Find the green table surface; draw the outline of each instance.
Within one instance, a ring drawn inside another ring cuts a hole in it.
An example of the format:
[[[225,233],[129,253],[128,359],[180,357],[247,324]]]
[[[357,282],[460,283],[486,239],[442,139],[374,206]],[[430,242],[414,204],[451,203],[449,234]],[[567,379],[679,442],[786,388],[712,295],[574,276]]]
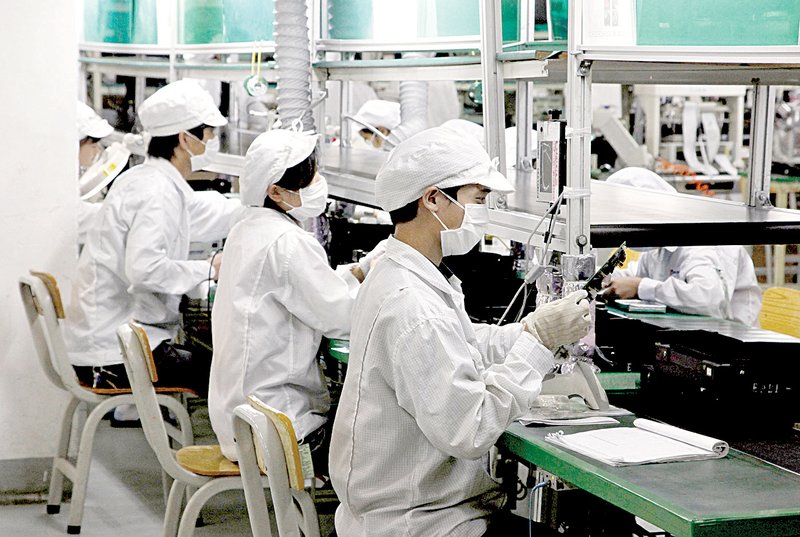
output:
[[[566,434],[598,428],[594,426],[527,427],[514,422],[497,442],[501,450],[562,478],[576,486],[658,526],[673,535],[681,537],[734,536],[772,537],[800,535],[800,475],[735,450],[722,459],[620,467],[613,467],[544,441],[547,433],[562,430]],[[618,418],[622,425],[630,425],[635,417],[625,416]]]
[[[640,386],[640,374],[636,372],[612,372],[604,373],[600,372],[597,376],[602,386],[608,393],[637,391]],[[336,339],[327,340],[327,353],[336,360],[347,365],[349,358],[349,341]]]

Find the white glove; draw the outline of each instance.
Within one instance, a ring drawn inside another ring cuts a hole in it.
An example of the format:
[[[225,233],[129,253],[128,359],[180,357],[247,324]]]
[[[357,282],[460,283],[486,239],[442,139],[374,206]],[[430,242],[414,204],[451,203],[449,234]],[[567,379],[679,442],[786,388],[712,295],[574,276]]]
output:
[[[543,304],[523,319],[523,327],[552,352],[564,345],[576,342],[588,333],[591,325],[590,308],[586,290],[580,290],[572,293],[566,297],[555,301]]]
[[[386,248],[386,243],[388,239],[385,239],[377,244],[375,248],[358,261],[358,265],[365,278],[372,266],[373,266],[385,252]]]

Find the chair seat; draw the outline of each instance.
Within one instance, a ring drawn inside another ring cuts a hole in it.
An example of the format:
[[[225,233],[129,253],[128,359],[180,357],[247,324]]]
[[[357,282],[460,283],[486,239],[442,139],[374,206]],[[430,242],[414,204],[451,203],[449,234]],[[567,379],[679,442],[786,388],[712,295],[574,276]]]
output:
[[[128,394],[132,393],[131,388],[94,388],[80,382],[81,387],[89,391],[98,395],[106,395],[110,396]],[[157,394],[170,394],[185,393],[197,396],[197,392],[187,387],[156,387],[155,389]]]
[[[219,445],[196,445],[182,448],[176,454],[177,462],[184,468],[196,474],[209,477],[215,477],[236,476],[240,475],[239,465],[227,459],[222,453]]]

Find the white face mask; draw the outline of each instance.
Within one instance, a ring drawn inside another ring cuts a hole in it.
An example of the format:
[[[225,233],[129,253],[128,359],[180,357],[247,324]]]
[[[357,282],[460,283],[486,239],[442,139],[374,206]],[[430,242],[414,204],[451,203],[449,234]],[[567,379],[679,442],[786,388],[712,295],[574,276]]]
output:
[[[327,203],[328,193],[328,187],[327,182],[324,177],[320,175],[318,181],[304,188],[301,188],[298,194],[301,200],[301,205],[296,207],[292,205],[285,200],[282,202],[292,208],[286,213],[301,221],[320,216],[324,211]]]
[[[445,229],[440,232],[443,256],[463,255],[469,252],[483,237],[486,233],[489,221],[488,206],[484,204],[469,204],[463,205],[440,190],[442,194],[464,210],[463,220],[459,228],[450,230],[434,212],[431,213]]]
[[[204,142],[188,132],[185,133],[205,146],[205,149],[204,153],[196,155],[192,154],[190,150],[187,149],[190,155],[191,167],[192,171],[198,171],[207,167],[218,153],[220,148],[219,138],[215,137],[206,142]]]

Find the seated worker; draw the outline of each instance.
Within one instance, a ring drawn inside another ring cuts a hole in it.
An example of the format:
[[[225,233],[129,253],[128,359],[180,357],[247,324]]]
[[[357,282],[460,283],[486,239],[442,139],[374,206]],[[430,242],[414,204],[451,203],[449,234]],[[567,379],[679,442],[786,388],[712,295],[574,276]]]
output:
[[[317,173],[316,147],[318,136],[287,129],[277,129],[261,134],[247,150],[244,172],[240,178],[241,201],[247,207],[245,216],[231,231],[225,247],[225,267],[221,272],[212,313],[213,356],[209,392],[209,415],[223,453],[228,459],[237,460],[231,421],[236,405],[246,403],[247,395],[254,394],[267,404],[286,413],[291,419],[299,442],[310,444],[316,472],[327,475],[327,456],[330,439],[327,413],[330,407],[330,399],[317,357],[322,337],[345,338],[349,337],[351,313],[359,281],[365,277],[356,265],[341,267],[335,272],[329,265],[326,253],[314,236],[300,228],[300,222],[319,216],[325,210],[328,190],[326,180]]]
[[[378,149],[384,149],[383,139],[366,126],[376,129],[386,137],[401,123],[400,103],[385,100],[373,99],[364,103],[354,117],[348,118],[356,124],[356,128],[360,129],[357,136],[353,136],[351,142],[352,146],[357,148]]]
[[[754,325],[759,314],[761,302],[761,292],[758,286],[752,261],[742,246],[698,246],[694,247],[664,247],[660,248],[638,247],[634,249],[643,252],[639,260],[625,269],[616,269],[607,285],[611,296],[625,299],[634,298],[657,301],[681,312],[704,315],[738,321],[748,325]],[[607,181],[612,183],[665,192],[676,192],[674,188],[652,171],[643,168],[629,167],[612,174]]]
[[[187,182],[190,173],[205,166],[219,145],[213,129],[228,122],[214,105],[210,95],[192,82],[178,81],[163,87],[142,103],[138,114],[142,125],[152,138],[149,143],[147,160],[120,175],[110,189],[89,233],[79,260],[67,318],[65,336],[71,361],[81,383],[100,388],[123,388],[129,386],[116,335],[116,328],[133,319],[143,324],[151,344],[159,376],[159,385],[189,387],[203,394],[207,389],[210,355],[204,362],[173,344],[179,325],[179,305],[182,295],[217,274],[222,257],[214,257],[214,266],[207,260],[188,260],[190,240],[211,240],[224,237],[243,210],[238,202],[214,193],[195,194]]]
[[[113,128],[107,121],[103,119],[91,108],[78,100],[77,105],[77,132],[79,143],[79,177],[94,163],[101,154],[103,149],[99,141],[113,132]],[[86,240],[87,233],[92,226],[93,219],[103,205],[89,201],[80,200],[78,211],[78,243],[82,245]]]
[[[512,518],[499,510],[504,498],[498,484],[487,473],[489,451],[510,423],[527,412],[539,393],[543,377],[554,367],[553,349],[580,339],[589,331],[589,305],[584,290],[538,308],[521,322],[498,326],[472,323],[466,311],[459,281],[441,261],[444,256],[467,254],[482,239],[488,223],[487,194],[492,190],[511,192],[510,183],[495,170],[487,153],[476,140],[441,127],[420,132],[397,145],[376,177],[376,201],[391,214],[396,233],[388,239],[385,254],[361,287],[353,311],[348,370],[334,424],[330,458],[331,481],[341,502],[334,520],[340,537],[511,535]],[[519,532],[527,531],[527,520],[520,519]]]

